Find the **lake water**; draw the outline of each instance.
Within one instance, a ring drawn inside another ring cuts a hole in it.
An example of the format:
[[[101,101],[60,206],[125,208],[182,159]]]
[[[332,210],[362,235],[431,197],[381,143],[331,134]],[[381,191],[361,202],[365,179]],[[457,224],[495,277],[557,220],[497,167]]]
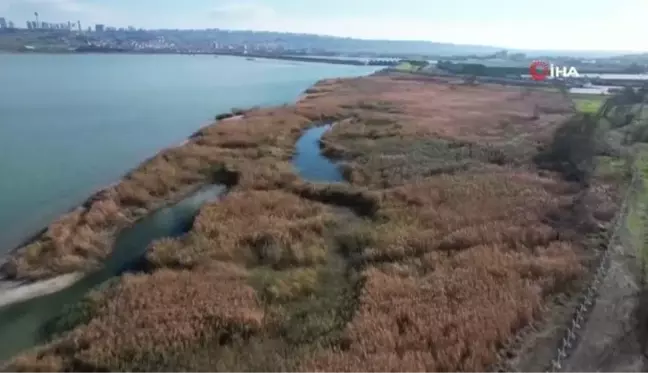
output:
[[[180,142],[216,115],[232,108],[259,105],[274,105],[291,102],[315,81],[326,78],[366,75],[378,69],[374,67],[334,65],[263,60],[248,61],[244,58],[230,57],[163,55],[76,55],[0,54],[0,228],[0,253],[13,247],[28,235],[43,227],[58,215],[82,201],[95,190],[120,178],[125,172],[163,148]]]

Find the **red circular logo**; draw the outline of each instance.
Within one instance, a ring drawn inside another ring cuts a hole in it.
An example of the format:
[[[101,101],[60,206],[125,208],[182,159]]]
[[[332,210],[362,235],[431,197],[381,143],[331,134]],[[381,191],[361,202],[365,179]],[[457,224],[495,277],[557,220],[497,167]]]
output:
[[[530,66],[530,74],[533,80],[538,81],[544,80],[549,76],[550,70],[549,64],[545,62],[539,61],[534,61]]]

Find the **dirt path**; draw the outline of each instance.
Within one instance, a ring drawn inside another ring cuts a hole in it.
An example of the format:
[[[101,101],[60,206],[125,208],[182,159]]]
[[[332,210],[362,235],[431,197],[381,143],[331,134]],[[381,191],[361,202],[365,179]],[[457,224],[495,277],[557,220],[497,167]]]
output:
[[[579,334],[578,342],[569,356],[563,361],[560,371],[610,371],[643,372],[648,368],[648,361],[643,353],[642,340],[646,330],[645,325],[639,322],[648,316],[641,302],[642,295],[641,291],[639,259],[632,245],[615,245],[611,247],[609,268],[600,285],[599,294],[588,319]]]

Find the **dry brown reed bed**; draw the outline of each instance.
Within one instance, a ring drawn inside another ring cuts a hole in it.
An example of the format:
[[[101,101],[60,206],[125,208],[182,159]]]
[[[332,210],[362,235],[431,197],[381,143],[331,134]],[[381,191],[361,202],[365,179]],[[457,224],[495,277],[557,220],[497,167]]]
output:
[[[247,267],[268,266],[278,269],[315,265],[326,260],[326,246],[322,237],[327,224],[331,224],[334,218],[326,205],[305,200],[293,194],[277,191],[255,191],[253,192],[235,192],[229,195],[220,203],[205,206],[197,217],[191,232],[180,240],[169,239],[156,242],[150,249],[148,255],[149,262],[156,267],[177,267],[194,268],[213,261],[223,261],[236,263]]]
[[[49,348],[27,354],[17,358],[13,363],[19,369],[54,371],[70,369],[77,371],[92,371],[103,370],[130,371],[134,369],[155,370],[164,368],[165,358],[169,351],[180,350],[191,345],[213,340],[226,339],[231,335],[254,333],[262,324],[263,310],[259,308],[254,290],[246,284],[247,272],[232,265],[214,266],[210,272],[160,270],[149,276],[125,275],[112,290],[95,297],[94,317],[88,324],[74,330]]]
[[[319,82],[296,106],[248,113],[242,120],[203,129],[187,144],[140,168],[158,176],[138,172],[114,191],[114,198],[125,195],[123,188],[137,190],[134,199],[145,205],[217,163],[238,175],[233,190],[222,202],[204,206],[192,231],[182,239],[162,239],[151,246],[147,258],[156,272],[126,277],[101,296],[101,306],[94,317],[37,352],[23,355],[12,362],[11,369],[121,369],[238,370],[242,369],[451,371],[488,369],[510,337],[539,316],[548,299],[577,285],[590,257],[584,236],[597,230],[596,218],[610,211],[596,211],[596,192],[583,199],[579,186],[563,181],[558,174],[537,171],[531,160],[539,147],[546,146],[559,122],[566,119],[569,108],[559,95],[493,86],[474,87],[377,77]],[[325,141],[324,149],[344,162],[349,185],[320,186],[303,183],[292,173],[288,161],[300,130],[316,119],[340,119]],[[163,165],[184,165],[181,172],[162,171]],[[333,205],[355,213],[350,219]],[[150,180],[163,180],[165,187],[160,188]],[[231,329],[229,321],[241,326]]]
[[[435,178],[423,183],[398,187],[386,192],[384,206],[379,211],[383,224],[357,227],[344,242],[349,241],[350,256],[365,265],[366,284],[360,298],[360,309],[346,329],[347,348],[343,350],[327,350],[303,365],[303,370],[362,371],[371,370],[444,371],[470,371],[486,369],[495,362],[497,352],[514,333],[537,317],[546,297],[569,289],[583,272],[583,246],[579,241],[560,240],[560,229],[545,222],[546,216],[557,213],[568,206],[570,197],[561,198],[553,193],[563,187],[553,180],[527,178],[512,172],[493,175],[466,175]]]
[[[211,204],[202,210],[191,233],[181,239],[164,239],[152,244],[148,258],[152,265],[161,268],[148,275],[127,275],[106,291],[91,295],[93,316],[91,320],[37,351],[20,356],[11,363],[10,370],[131,370],[182,369],[177,364],[193,353],[197,346],[210,346],[212,355],[226,354],[228,345],[236,340],[262,334],[273,325],[265,317],[269,304],[264,304],[262,295],[289,300],[295,296],[311,294],[317,280],[317,269],[328,261],[327,247],[323,235],[326,226],[333,224],[331,208],[321,203],[307,201],[287,191],[248,191],[231,192],[220,204]],[[258,293],[249,285],[256,278],[262,292]],[[264,270],[274,274],[268,280],[259,280]]]

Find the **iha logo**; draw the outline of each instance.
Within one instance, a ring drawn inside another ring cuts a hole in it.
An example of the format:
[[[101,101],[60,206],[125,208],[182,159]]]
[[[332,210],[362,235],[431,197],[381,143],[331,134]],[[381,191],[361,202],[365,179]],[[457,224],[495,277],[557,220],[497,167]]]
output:
[[[579,74],[575,67],[562,67],[551,64],[541,61],[534,61],[530,66],[530,74],[533,80],[538,81],[542,81],[548,78],[575,78],[579,77]]]

